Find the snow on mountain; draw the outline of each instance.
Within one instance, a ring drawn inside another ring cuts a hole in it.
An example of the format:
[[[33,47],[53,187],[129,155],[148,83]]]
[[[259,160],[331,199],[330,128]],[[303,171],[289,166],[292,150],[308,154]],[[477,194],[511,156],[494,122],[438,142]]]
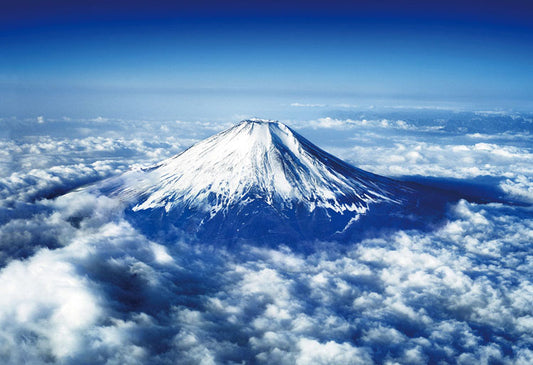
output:
[[[384,201],[399,203],[388,189],[391,182],[354,168],[322,150],[280,122],[253,119],[244,121],[229,129],[196,144],[182,153],[144,170],[130,172],[123,176],[125,185],[116,191],[120,196],[141,200],[133,207],[134,211],[163,207],[167,212],[181,204],[206,210],[215,215],[233,205],[245,205],[254,199],[261,199],[271,205],[279,203],[281,208],[291,209],[294,203],[304,204],[311,212],[317,207],[329,209],[338,213],[346,211],[364,213],[368,210],[370,204]]]
[[[150,167],[131,171],[105,182],[100,189],[127,202],[130,216],[152,230],[166,230],[168,224],[193,233],[204,231],[211,238],[242,236],[250,237],[278,234],[285,237],[288,231],[291,239],[302,236],[307,238],[326,237],[336,232],[342,232],[375,208],[379,208],[382,213],[396,210],[408,203],[413,204],[413,189],[399,182],[358,169],[325,152],[281,122],[253,119],[243,121],[231,128],[204,140],[175,156]]]

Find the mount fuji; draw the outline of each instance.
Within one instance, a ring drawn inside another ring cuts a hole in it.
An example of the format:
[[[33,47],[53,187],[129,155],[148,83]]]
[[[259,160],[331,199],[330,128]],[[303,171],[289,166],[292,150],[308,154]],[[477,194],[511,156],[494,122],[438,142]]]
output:
[[[358,169],[324,151],[281,122],[252,119],[243,121],[229,129],[204,140],[175,156],[147,168],[136,169],[100,183],[98,189],[113,197],[118,197],[127,205],[126,216],[134,225],[153,238],[171,235],[193,237],[210,242],[234,242],[250,240],[271,244],[316,240],[341,239],[391,227],[420,226],[438,212],[447,199],[433,190],[416,185],[401,182]]]

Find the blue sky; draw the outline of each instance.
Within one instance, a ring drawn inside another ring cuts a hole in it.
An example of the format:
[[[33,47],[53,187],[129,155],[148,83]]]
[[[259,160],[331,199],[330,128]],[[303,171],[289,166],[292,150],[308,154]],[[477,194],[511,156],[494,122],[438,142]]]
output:
[[[197,5],[185,5],[162,1],[149,4],[141,2],[95,2],[92,6],[58,1],[45,5],[29,1],[8,7],[2,16],[0,70],[0,114],[19,117],[39,115],[88,117],[98,115],[133,118],[207,117],[254,112],[268,113],[273,107],[297,102],[404,105],[455,103],[468,107],[530,109],[533,96],[533,29],[526,19],[533,13],[530,4],[517,1],[502,5],[492,2],[434,3],[408,2],[404,7],[386,1],[379,7],[366,2],[333,2],[327,6],[316,2],[298,2],[249,5],[237,2],[225,3],[207,2]]]

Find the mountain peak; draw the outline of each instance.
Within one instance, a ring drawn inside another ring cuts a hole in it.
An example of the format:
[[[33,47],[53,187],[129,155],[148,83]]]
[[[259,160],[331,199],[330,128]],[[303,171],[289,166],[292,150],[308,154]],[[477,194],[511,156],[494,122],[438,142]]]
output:
[[[265,119],[259,118],[249,118],[251,119],[246,119],[241,121],[239,124],[247,123],[268,124],[283,124],[278,121],[274,120]]]
[[[327,208],[337,212],[349,211],[363,213],[368,209],[368,203],[393,200],[382,186],[371,178],[371,174],[356,169],[321,150],[280,122],[253,119],[243,121],[231,128],[196,144],[180,154],[146,170],[140,176],[136,176],[133,183],[123,187],[120,193],[127,196],[136,196],[141,200],[133,207],[133,211],[164,207],[167,212],[181,204],[207,210],[213,215],[225,210],[232,205],[241,205],[254,199],[261,199],[270,205],[276,204],[283,208],[291,207],[295,204],[303,204],[311,211],[318,207]],[[345,176],[346,171],[358,176]]]
[[[404,187],[392,180],[363,171],[348,164],[322,150],[284,124],[277,121],[258,119],[243,120],[231,128],[199,142],[181,153],[149,168],[125,173],[111,184],[112,194],[117,195],[129,203],[133,212],[148,212],[159,211],[163,214],[182,217],[194,215],[200,226],[232,215],[240,226],[253,216],[269,214],[267,220],[276,215],[281,220],[293,217],[302,221],[301,216],[320,216],[321,223],[335,215],[343,217],[344,224],[357,219],[368,211],[372,205],[387,204],[401,204]]]
[[[251,143],[269,143],[284,144],[288,146],[295,144],[294,135],[291,129],[281,122],[271,120],[259,119],[254,118],[242,121],[226,131],[215,136],[218,140],[223,135],[232,139],[238,139],[239,143],[232,146],[237,147],[249,147]]]

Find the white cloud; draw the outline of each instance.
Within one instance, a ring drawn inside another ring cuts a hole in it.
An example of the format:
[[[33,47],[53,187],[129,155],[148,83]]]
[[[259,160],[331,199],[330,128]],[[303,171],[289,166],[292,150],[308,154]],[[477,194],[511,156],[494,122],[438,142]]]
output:
[[[450,214],[450,221],[434,232],[401,231],[391,236],[355,242],[343,247],[328,242],[329,249],[306,256],[294,253],[287,247],[272,249],[248,247],[235,251],[184,242],[164,245],[147,240],[121,218],[119,202],[85,193],[72,193],[47,204],[55,210],[38,219],[43,229],[56,226],[65,230],[63,248],[43,249],[25,261],[13,261],[0,272],[0,291],[10,294],[0,299],[0,321],[4,330],[1,356],[10,364],[25,358],[38,362],[53,358],[69,363],[106,358],[112,363],[141,363],[182,359],[186,363],[219,363],[238,359],[260,363],[424,363],[430,361],[460,359],[464,362],[527,358],[533,339],[531,335],[533,288],[531,281],[533,256],[528,248],[532,238],[533,224],[528,208],[473,204],[461,201]],[[71,216],[82,217],[76,227],[68,222]],[[511,343],[500,336],[502,329]],[[22,338],[35,338],[31,344]]]
[[[314,120],[294,122],[293,125],[298,128],[327,129],[337,129],[341,130],[352,129],[358,129],[362,128],[367,129],[389,129],[406,130],[417,129],[416,127],[402,120],[376,119],[362,119],[358,120],[350,119],[340,119],[328,117],[325,117]],[[426,127],[422,129],[428,129]]]
[[[350,148],[328,148],[329,151],[351,162],[356,166],[372,172],[387,176],[411,176],[415,175],[464,179],[487,176],[491,176],[505,179],[500,185],[504,192],[516,199],[530,202],[531,181],[528,177],[533,175],[533,154],[530,149],[511,146],[484,143],[466,144],[442,144],[424,142],[413,140],[404,140],[398,143],[368,147],[360,144]]]
[[[528,203],[533,203],[533,179],[523,175],[518,175],[514,180],[508,179],[499,184],[502,190],[512,197],[516,198],[519,200],[524,201]]]
[[[317,243],[315,252],[305,255],[285,246],[273,248],[240,246],[238,250],[188,242],[154,242],[143,236],[126,221],[120,201],[79,191],[53,200],[31,201],[58,189],[67,189],[121,171],[133,162],[150,161],[177,152],[219,125],[172,121],[149,125],[133,124],[130,140],[110,132],[112,136],[46,137],[0,141],[0,199],[0,293],[8,293],[0,297],[0,361],[8,364],[53,362],[70,364],[85,363],[133,364],[156,363],[214,364],[235,362],[292,364],[321,363],[503,363],[530,364],[533,358],[533,311],[530,304],[533,300],[533,220],[530,207],[499,204],[477,204],[461,201],[451,208],[444,223],[430,231],[399,231],[342,245],[333,242]],[[531,198],[532,155],[526,137],[509,138],[458,136],[427,137],[410,121],[371,119],[352,120],[324,118],[315,120],[317,133],[325,129],[342,135],[343,142],[351,136],[354,146],[337,146],[339,154],[363,168],[386,174],[460,177],[486,175],[503,178],[500,188],[523,203]],[[154,133],[169,134],[185,130],[179,137],[153,137]],[[110,129],[115,121],[101,121],[94,124]],[[304,122],[302,128],[312,128],[312,123]],[[116,121],[121,129],[128,123]],[[46,126],[58,123],[47,119]]]
[[[0,298],[0,322],[3,329],[3,340],[4,344],[1,356],[9,363],[17,363],[23,359],[23,355],[17,351],[25,351],[25,348],[5,348],[5,342],[19,342],[14,338],[8,338],[26,332],[30,338],[35,335],[38,342],[45,346],[40,349],[34,348],[28,353],[28,357],[38,356],[37,351],[50,351],[57,359],[62,359],[81,349],[84,334],[102,314],[98,296],[94,295],[92,285],[84,278],[76,275],[76,267],[59,254],[46,250],[42,250],[26,262],[14,261],[0,273],[0,290],[3,294]],[[26,341],[18,345],[28,345]]]
[[[303,338],[298,341],[299,353],[296,358],[296,364],[300,365],[315,364],[348,364],[352,365],[365,364],[372,364],[373,362],[367,352],[363,349],[356,348],[348,343],[339,344],[333,341],[322,344],[315,340]]]
[[[292,103],[289,105],[293,107],[312,108],[322,108],[327,106],[324,104],[303,103],[294,102],[296,103]]]

